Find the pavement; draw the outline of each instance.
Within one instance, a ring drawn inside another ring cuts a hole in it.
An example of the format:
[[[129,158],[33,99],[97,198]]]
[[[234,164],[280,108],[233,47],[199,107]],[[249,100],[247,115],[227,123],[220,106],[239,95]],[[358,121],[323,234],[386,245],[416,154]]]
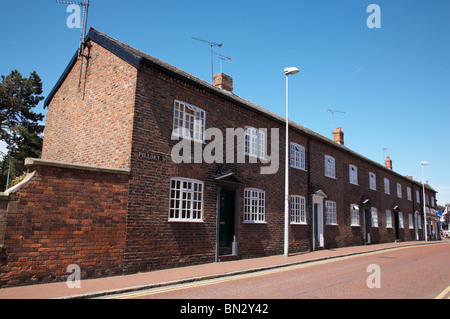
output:
[[[259,258],[245,259],[215,263],[211,263],[135,274],[93,279],[81,280],[81,288],[69,288],[66,282],[62,282],[5,288],[0,289],[0,299],[60,299],[93,298],[112,294],[129,292],[197,281],[241,274],[323,260],[392,249],[403,247],[437,244],[450,241],[447,239],[443,241],[416,242],[418,241],[390,243],[321,250],[297,254],[293,254],[288,257],[280,255]]]

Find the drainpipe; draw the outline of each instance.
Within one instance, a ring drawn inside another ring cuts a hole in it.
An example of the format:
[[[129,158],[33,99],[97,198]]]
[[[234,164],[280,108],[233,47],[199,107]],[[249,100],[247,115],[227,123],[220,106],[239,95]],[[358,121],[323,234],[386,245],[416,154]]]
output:
[[[314,223],[314,210],[312,202],[312,198],[311,175],[311,167],[310,162],[311,164],[310,155],[310,139],[308,136],[307,141],[307,150],[306,154],[307,166],[307,194],[308,211],[310,211],[311,221],[313,221],[309,223],[311,228],[312,240],[312,245],[309,246],[313,249],[312,250],[313,252],[315,248],[315,244]]]

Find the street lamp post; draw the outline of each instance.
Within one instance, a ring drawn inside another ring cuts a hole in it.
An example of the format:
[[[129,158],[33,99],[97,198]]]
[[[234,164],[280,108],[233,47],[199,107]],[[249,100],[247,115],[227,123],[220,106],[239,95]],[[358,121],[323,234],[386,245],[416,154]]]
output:
[[[289,148],[289,141],[288,136],[289,122],[288,111],[289,107],[288,98],[288,92],[289,83],[288,79],[289,75],[293,75],[298,73],[300,71],[295,67],[289,67],[284,69],[284,72],[286,76],[286,129],[285,152],[285,212],[284,235],[284,254],[287,258],[289,255],[289,153],[290,155]]]
[[[424,171],[424,166],[429,164],[427,163],[429,162],[421,162],[422,168],[422,177],[423,195],[423,205],[424,223],[424,233],[425,241],[427,241],[427,227],[426,210],[425,194],[425,190]]]

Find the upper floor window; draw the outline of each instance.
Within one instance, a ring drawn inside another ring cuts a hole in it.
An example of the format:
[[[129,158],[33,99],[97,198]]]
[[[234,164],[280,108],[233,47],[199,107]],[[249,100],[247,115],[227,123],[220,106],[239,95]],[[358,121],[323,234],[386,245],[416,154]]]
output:
[[[384,179],[384,190],[386,194],[390,194],[390,183],[389,179],[385,178]]]
[[[325,155],[325,176],[333,178],[336,178],[335,161],[336,160],[332,157],[328,155]]]
[[[420,194],[419,190],[416,190],[416,202],[419,203],[420,203]]]
[[[398,198],[402,198],[402,187],[400,183],[397,183],[397,196]]]
[[[183,102],[176,100],[174,106],[173,131],[174,135],[186,138],[190,138],[194,140],[202,142],[204,141],[205,121],[205,111],[193,105]]]
[[[435,207],[435,199],[432,195],[431,200],[431,207]]]
[[[245,154],[261,158],[265,158],[266,138],[265,132],[249,126],[246,126],[245,131]]]
[[[195,222],[202,221],[203,201],[203,182],[191,179],[179,178],[172,178],[170,184],[169,221],[193,221]]]
[[[407,199],[411,201],[412,201],[412,192],[411,187],[407,187]]]
[[[305,170],[305,148],[302,146],[295,143],[291,143],[290,146],[290,166],[296,168]]]
[[[369,188],[373,190],[377,190],[376,185],[376,176],[375,174],[370,172],[369,175]]]
[[[354,165],[349,165],[349,180],[351,184],[359,185],[358,184],[358,170],[356,166]]]

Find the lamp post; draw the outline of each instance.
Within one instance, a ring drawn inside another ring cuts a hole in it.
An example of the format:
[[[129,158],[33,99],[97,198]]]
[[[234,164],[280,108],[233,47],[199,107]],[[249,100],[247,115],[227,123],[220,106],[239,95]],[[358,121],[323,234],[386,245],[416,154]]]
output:
[[[284,254],[287,258],[289,255],[289,153],[290,155],[289,146],[289,137],[288,132],[289,126],[288,107],[289,109],[288,96],[288,92],[289,83],[288,79],[289,75],[295,75],[300,71],[295,67],[289,67],[284,69],[284,72],[286,76],[286,129],[285,152],[285,212],[284,235]]]
[[[426,210],[425,194],[425,190],[424,171],[424,166],[429,164],[427,163],[429,162],[421,162],[422,168],[422,177],[423,195],[423,205],[424,223],[424,231],[425,241],[427,241],[427,227]]]

